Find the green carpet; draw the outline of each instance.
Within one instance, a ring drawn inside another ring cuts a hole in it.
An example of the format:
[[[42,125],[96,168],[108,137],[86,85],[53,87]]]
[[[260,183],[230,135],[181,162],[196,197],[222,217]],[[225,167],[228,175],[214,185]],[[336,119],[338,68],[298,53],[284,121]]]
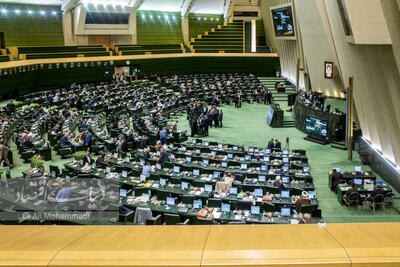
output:
[[[261,104],[243,104],[241,109],[235,109],[234,106],[223,106],[222,110],[224,113],[223,128],[210,128],[207,140],[240,145],[262,147],[266,147],[268,141],[272,138],[278,138],[284,146],[286,137],[290,137],[290,149],[306,149],[308,157],[320,207],[325,221],[330,223],[343,222],[381,222],[400,221],[400,214],[397,208],[400,201],[395,200],[395,207],[388,208],[386,212],[380,211],[373,215],[372,210],[366,209],[350,208],[340,205],[337,199],[337,195],[328,188],[328,172],[334,167],[339,167],[343,170],[353,171],[355,165],[362,165],[356,152],[353,154],[354,162],[347,162],[347,151],[345,151],[333,148],[329,145],[321,145],[307,141],[303,139],[306,135],[294,128],[272,128],[267,125],[266,120],[268,107]],[[190,128],[185,116],[180,116],[178,127],[181,130],[187,130],[190,134]],[[329,102],[334,107],[343,107],[343,101],[330,99]],[[283,102],[280,102],[282,109],[287,109]],[[291,116],[291,113],[285,111],[285,116]],[[368,166],[363,166],[363,170],[370,170]]]

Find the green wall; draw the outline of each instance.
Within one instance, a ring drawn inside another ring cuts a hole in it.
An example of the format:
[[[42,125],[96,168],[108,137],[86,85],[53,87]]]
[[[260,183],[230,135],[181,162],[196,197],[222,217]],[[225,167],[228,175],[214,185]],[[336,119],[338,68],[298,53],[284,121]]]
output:
[[[222,25],[224,21],[223,16],[224,15],[219,15],[197,14],[189,14],[189,37],[191,38],[195,38],[200,34],[204,34],[204,32],[212,30],[211,29],[211,28],[215,28],[219,25]]]
[[[167,12],[145,11],[137,11],[137,44],[164,44],[181,43],[183,42],[183,38],[181,26],[181,17],[180,12]],[[168,20],[165,18],[166,14],[169,18]],[[175,16],[175,19],[172,18]]]
[[[51,6],[29,5],[9,3],[0,3],[0,9],[6,9],[7,13],[0,12],[0,32],[4,32],[5,46],[47,46],[64,45],[64,40],[62,28],[62,15],[60,10],[60,6]],[[39,11],[45,11],[46,15],[41,15]],[[51,14],[54,10],[58,13],[55,15]],[[32,10],[32,14],[28,14],[28,10]],[[18,15],[15,10],[21,10]]]
[[[266,40],[265,36],[263,20],[256,20],[256,30],[257,46],[265,46],[266,44]]]
[[[84,63],[75,63],[73,68],[68,64],[62,64],[57,68],[54,63],[50,69],[47,63],[42,66],[38,65],[37,69],[29,71],[24,67],[20,72],[18,68],[10,75],[10,70],[7,70],[7,75],[4,75],[5,70],[1,70],[0,77],[0,98],[5,99],[9,98],[15,94],[15,90],[18,89],[19,96],[48,88],[62,87],[67,86],[75,82],[80,83],[105,81],[110,78],[105,76],[106,71],[112,74],[115,66],[127,66],[125,59],[120,61],[114,61],[112,66],[108,61],[98,64],[94,61],[94,65],[88,63],[86,67]],[[163,74],[179,74],[202,73],[226,73],[230,72],[247,73],[253,73],[259,75],[270,76],[274,76],[276,71],[280,69],[279,57],[178,57],[176,58],[130,60],[130,65],[140,68],[142,74],[156,73]]]

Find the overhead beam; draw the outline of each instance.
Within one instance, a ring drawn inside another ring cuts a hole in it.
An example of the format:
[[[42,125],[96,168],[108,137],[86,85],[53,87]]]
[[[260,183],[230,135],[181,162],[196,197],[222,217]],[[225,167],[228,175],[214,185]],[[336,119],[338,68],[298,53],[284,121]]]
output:
[[[227,20],[228,18],[229,12],[230,10],[233,6],[233,1],[231,0],[225,0],[224,11],[224,19]]]
[[[66,12],[70,10],[76,5],[78,4],[79,0],[64,0],[63,2],[62,0],[61,10],[64,12]]]
[[[130,6],[137,10],[138,9],[139,9],[144,2],[146,0],[130,0],[128,4]]]
[[[195,4],[196,0],[184,0],[183,4],[182,5],[181,12],[181,16],[183,17],[187,17],[192,9],[193,5]]]

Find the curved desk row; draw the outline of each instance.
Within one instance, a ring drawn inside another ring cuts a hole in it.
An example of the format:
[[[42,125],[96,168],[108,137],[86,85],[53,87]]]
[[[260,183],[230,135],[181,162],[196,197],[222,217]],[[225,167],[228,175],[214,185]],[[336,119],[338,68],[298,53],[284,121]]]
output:
[[[321,110],[319,110],[305,104],[302,99],[300,93],[296,98],[296,99],[293,111],[293,117],[295,121],[295,128],[309,135],[310,137],[323,140],[327,142],[339,141],[343,140],[345,135],[346,119],[346,114],[331,113]],[[311,118],[311,119],[315,118],[327,122],[327,129],[326,136],[322,136],[311,132],[306,130],[306,121],[307,117]]]
[[[272,266],[282,266],[286,265],[311,266],[400,266],[400,223],[377,223],[375,224],[329,224],[324,227],[316,225],[262,225],[220,226],[216,225],[200,226],[0,226],[0,233],[2,239],[0,246],[0,266],[125,266]]]

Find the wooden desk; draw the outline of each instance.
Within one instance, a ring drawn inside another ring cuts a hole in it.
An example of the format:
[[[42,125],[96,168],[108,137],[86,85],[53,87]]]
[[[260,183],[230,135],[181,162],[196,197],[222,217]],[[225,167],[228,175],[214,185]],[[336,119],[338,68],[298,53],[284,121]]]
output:
[[[205,226],[0,226],[0,266],[55,266],[59,267],[84,266],[216,266],[282,266],[291,264],[298,266],[365,266],[400,266],[400,223],[362,223],[360,224],[328,224],[325,228],[314,225],[233,225],[223,226],[217,225]]]

